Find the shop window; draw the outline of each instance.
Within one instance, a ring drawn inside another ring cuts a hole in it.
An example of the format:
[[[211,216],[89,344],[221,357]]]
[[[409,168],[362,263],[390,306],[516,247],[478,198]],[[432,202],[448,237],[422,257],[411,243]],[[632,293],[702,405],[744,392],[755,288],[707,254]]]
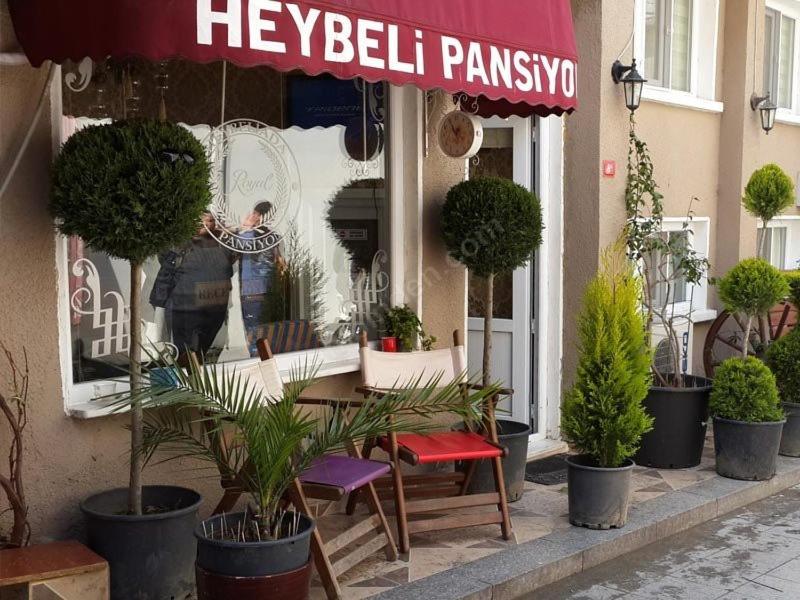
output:
[[[796,109],[795,91],[796,85],[796,72],[798,59],[797,20],[773,8],[767,8],[765,15],[764,46],[764,65],[763,69],[764,87],[779,108],[791,110]]]
[[[82,83],[73,73],[87,73],[77,65],[64,66],[62,140],[80,128],[125,117],[165,117],[184,125],[205,145],[213,165],[214,200],[191,241],[150,259],[144,268],[142,328],[147,349],[173,352],[194,351],[215,362],[233,362],[257,357],[255,340],[266,336],[275,353],[313,352],[354,343],[362,328],[375,338],[381,309],[389,303],[391,214],[387,180],[387,88],[384,84],[281,72],[265,67],[245,69],[222,63],[196,64],[177,60],[159,63],[140,61],[94,64],[91,79]],[[73,379],[76,384],[119,377],[127,362],[129,277],[128,264],[91,250],[81,239],[69,239],[68,246],[69,300]]]

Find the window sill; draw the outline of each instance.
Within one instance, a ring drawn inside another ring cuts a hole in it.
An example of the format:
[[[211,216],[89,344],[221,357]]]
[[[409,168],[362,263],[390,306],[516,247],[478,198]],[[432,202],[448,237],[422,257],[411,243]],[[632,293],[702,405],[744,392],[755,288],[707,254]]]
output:
[[[360,358],[357,344],[348,344],[343,346],[324,348],[314,351],[303,351],[280,354],[276,356],[278,365],[282,377],[286,382],[294,369],[301,368],[307,363],[311,366],[315,360],[321,364],[317,373],[318,378],[360,371]],[[66,409],[68,416],[82,420],[127,413],[127,409],[114,410],[110,405],[113,400],[93,400],[94,385],[101,382],[95,382],[76,384],[72,387],[71,400]],[[245,368],[256,363],[255,359],[233,363],[225,363],[236,368]],[[124,393],[128,388],[127,383],[118,382],[117,393]]]
[[[775,121],[780,124],[785,124],[789,125],[800,126],[800,115],[793,113],[789,111],[783,111],[779,110],[776,114]]]
[[[687,93],[674,91],[669,89],[650,86],[645,85],[642,91],[642,100],[683,108],[714,113],[722,113],[725,105],[721,102],[700,98]]]

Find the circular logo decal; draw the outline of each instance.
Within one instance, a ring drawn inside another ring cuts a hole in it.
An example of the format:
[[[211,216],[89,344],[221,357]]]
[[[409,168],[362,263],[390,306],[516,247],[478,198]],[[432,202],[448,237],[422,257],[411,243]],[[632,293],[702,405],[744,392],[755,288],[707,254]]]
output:
[[[205,228],[223,246],[240,253],[259,253],[272,249],[280,243],[282,234],[297,215],[301,189],[298,165],[292,152],[278,130],[258,121],[240,119],[227,122],[212,129],[205,143],[212,167],[213,200],[204,221]]]

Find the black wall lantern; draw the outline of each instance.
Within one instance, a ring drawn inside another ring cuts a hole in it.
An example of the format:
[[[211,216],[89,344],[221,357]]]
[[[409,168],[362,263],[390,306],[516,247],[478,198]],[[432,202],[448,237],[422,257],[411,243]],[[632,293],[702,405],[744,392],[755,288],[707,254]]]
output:
[[[611,74],[615,83],[622,83],[624,87],[625,102],[628,109],[632,112],[639,108],[643,86],[646,81],[638,72],[636,68],[636,59],[634,58],[630,66],[623,65],[618,59],[613,63]]]
[[[754,111],[758,110],[760,113],[761,125],[766,134],[768,135],[770,130],[774,127],[775,119],[777,110],[777,106],[771,101],[769,94],[762,96],[757,96],[753,94],[750,101],[751,109]]]

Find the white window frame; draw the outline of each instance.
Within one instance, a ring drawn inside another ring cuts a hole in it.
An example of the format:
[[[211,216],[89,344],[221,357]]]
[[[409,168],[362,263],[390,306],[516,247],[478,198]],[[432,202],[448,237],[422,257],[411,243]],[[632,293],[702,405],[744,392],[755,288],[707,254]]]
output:
[[[786,231],[784,257],[784,265],[779,269],[786,270],[795,270],[800,269],[798,262],[800,259],[800,215],[783,215],[770,220],[767,224],[768,229],[785,227]],[[760,230],[764,228],[764,223],[758,219],[757,229]]]
[[[82,420],[110,415],[113,411],[103,402],[95,401],[95,385],[113,381],[117,384],[114,392],[121,393],[130,389],[124,378],[77,383],[73,381],[71,324],[69,298],[68,239],[56,233],[55,245],[56,249],[57,295],[60,361],[62,380],[62,392],[65,414]],[[390,260],[390,302],[394,305],[404,303],[405,262],[404,191],[404,163],[402,159],[404,143],[404,115],[402,87],[389,85],[389,167],[387,171],[390,193],[391,233],[390,242],[391,253]],[[281,376],[288,377],[292,369],[317,360],[320,366],[317,376],[322,377],[360,371],[358,343],[344,345],[296,352],[281,353],[276,355]],[[61,67],[57,67],[51,87],[51,127],[54,151],[58,150],[62,143],[62,88]],[[240,368],[255,364],[259,361],[253,358],[224,364]]]
[[[694,0],[692,7],[690,62],[690,81],[689,92],[676,90],[651,83],[644,84],[642,95],[642,100],[708,112],[721,113],[724,109],[723,103],[716,100],[716,86],[717,54],[719,30],[719,0]],[[644,70],[645,60],[646,0],[635,0],[634,31],[634,55],[640,61],[637,67],[646,79],[650,76]],[[700,3],[713,3],[712,9],[714,16],[713,25],[700,14],[709,7]],[[701,27],[712,27],[711,35],[701,35]],[[664,59],[671,60],[671,56]]]
[[[776,121],[787,124],[800,125],[800,0],[766,0],[766,8],[777,12],[782,16],[793,19],[795,23],[793,72],[792,83],[792,103],[791,108],[779,107],[776,113]],[[762,90],[766,93],[771,90]],[[777,102],[777,97],[772,100]],[[776,26],[780,27],[779,21]],[[763,53],[763,42],[761,46]],[[763,26],[763,17],[761,25]]]
[[[685,316],[694,324],[711,320],[717,317],[717,311],[708,308],[708,286],[707,277],[703,277],[698,284],[687,284],[687,297],[691,298],[691,301],[675,303],[673,307],[673,316]],[[699,258],[708,258],[710,242],[710,217],[695,217],[688,226],[688,241],[689,247],[695,250]],[[666,233],[683,231],[686,217],[664,217],[661,231]]]

